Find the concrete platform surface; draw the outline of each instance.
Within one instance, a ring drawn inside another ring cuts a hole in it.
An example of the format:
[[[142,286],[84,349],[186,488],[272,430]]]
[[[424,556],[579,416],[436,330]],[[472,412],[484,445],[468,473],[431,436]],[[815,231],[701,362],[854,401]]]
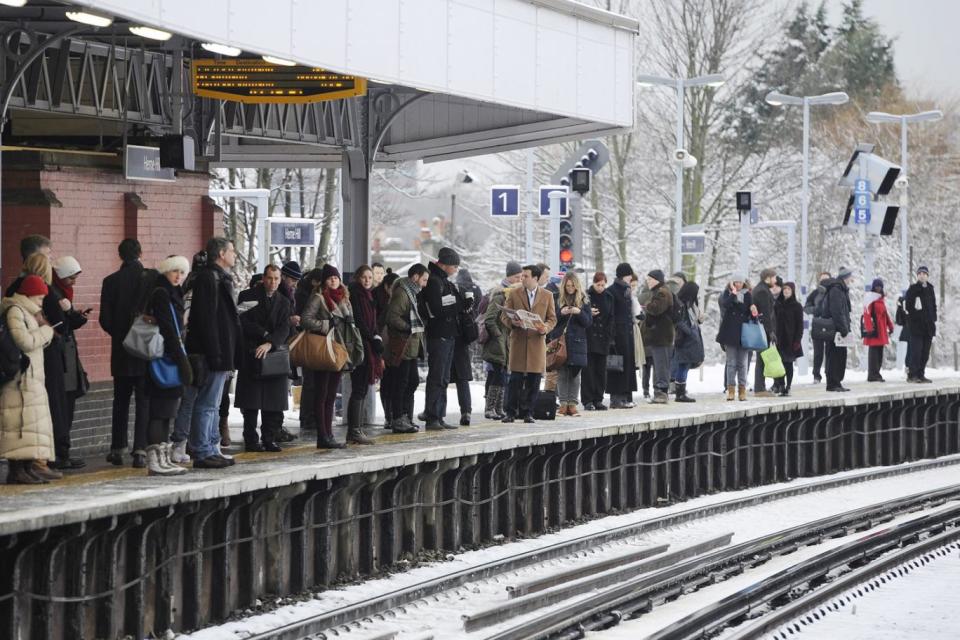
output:
[[[531,446],[694,425],[799,409],[839,407],[918,397],[931,397],[960,391],[960,379],[942,379],[927,385],[888,382],[884,384],[850,383],[850,393],[827,393],[820,386],[797,385],[789,398],[750,398],[745,402],[726,402],[720,394],[701,395],[696,404],[640,405],[633,409],[583,413],[580,417],[559,417],[554,421],[539,421],[535,424],[484,422],[456,430],[404,434],[368,429],[378,439],[374,446],[353,446],[337,451],[317,450],[312,442],[297,443],[278,453],[238,453],[236,466],[221,470],[192,470],[181,477],[165,478],[147,476],[145,470],[97,465],[79,472],[68,473],[63,480],[40,486],[0,486],[0,535],[35,530],[185,502],[206,500],[314,480]]]

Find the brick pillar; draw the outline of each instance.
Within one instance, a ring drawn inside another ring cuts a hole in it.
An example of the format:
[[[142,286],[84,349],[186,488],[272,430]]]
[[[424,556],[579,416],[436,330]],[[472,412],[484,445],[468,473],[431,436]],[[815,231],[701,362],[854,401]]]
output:
[[[222,219],[224,212],[222,208],[209,196],[202,196],[201,201],[201,234],[202,242],[201,246],[205,246],[207,240],[219,233],[223,224],[218,224]]]
[[[20,274],[22,260],[19,251],[19,242],[25,235],[38,234],[51,238],[51,209],[63,207],[52,190],[40,188],[39,170],[27,169],[15,171],[5,171],[3,178],[2,201],[2,223],[0,223],[0,255],[0,267],[3,290]]]
[[[124,192],[124,218],[123,222],[124,232],[124,238],[138,238],[138,232],[140,228],[140,223],[141,211],[145,211],[148,207],[136,192]]]

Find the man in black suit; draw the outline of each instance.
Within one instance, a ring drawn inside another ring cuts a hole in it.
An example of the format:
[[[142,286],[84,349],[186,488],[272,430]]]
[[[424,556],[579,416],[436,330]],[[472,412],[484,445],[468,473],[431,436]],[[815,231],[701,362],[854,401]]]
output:
[[[122,346],[123,341],[129,331],[134,319],[144,269],[140,259],[142,252],[140,243],[136,239],[126,238],[118,245],[118,252],[123,263],[119,269],[105,278],[102,284],[99,315],[100,326],[111,336],[111,372],[114,382],[114,392],[112,416],[111,450],[106,460],[118,466],[123,464],[123,451],[128,447],[128,420],[131,395],[135,397],[136,407],[135,412],[133,466],[139,468],[145,467],[146,434],[149,416],[145,387],[146,363],[140,359],[129,355]]]

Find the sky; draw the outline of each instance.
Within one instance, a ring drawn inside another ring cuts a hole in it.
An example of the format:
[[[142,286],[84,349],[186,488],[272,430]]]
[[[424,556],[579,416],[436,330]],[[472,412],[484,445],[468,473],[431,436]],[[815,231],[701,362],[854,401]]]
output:
[[[960,74],[956,70],[956,65],[960,59],[960,39],[956,29],[960,22],[960,0],[863,0],[864,13],[877,21],[886,35],[895,38],[895,61],[898,75],[911,96],[923,98],[949,97],[960,98]],[[836,24],[841,16],[842,0],[827,0],[827,5],[831,13],[831,23]]]

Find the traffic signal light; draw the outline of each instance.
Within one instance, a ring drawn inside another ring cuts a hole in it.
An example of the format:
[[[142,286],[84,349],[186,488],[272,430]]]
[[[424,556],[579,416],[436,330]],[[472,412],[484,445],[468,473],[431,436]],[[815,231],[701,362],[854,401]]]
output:
[[[566,271],[573,268],[575,260],[573,230],[573,226],[570,220],[565,219],[560,221],[559,256],[560,271]]]

